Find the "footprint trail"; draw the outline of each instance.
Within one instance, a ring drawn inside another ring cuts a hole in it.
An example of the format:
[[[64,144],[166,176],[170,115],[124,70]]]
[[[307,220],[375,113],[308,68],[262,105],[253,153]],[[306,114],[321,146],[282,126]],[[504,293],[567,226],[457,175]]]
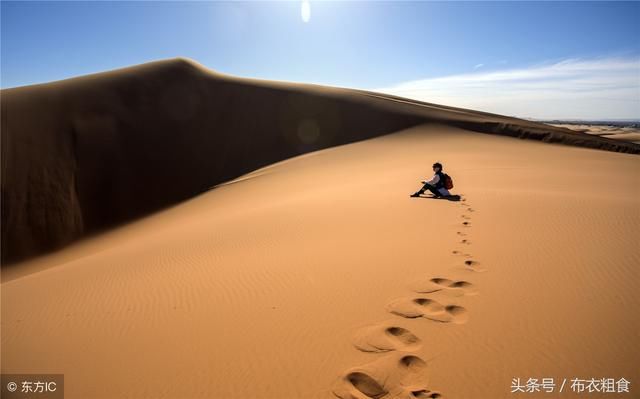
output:
[[[427,363],[414,353],[421,349],[423,341],[408,328],[393,322],[386,322],[360,328],[354,333],[353,344],[356,349],[382,357],[369,363],[348,370],[339,377],[332,391],[338,399],[411,399],[444,398],[440,392],[429,389],[427,377]],[[453,324],[464,324],[468,319],[468,310],[452,300],[453,298],[477,295],[476,285],[470,281],[439,276],[430,276],[409,286],[415,296],[408,296],[397,299],[387,305],[387,311],[396,316],[406,319],[423,319],[433,322]],[[476,212],[463,197],[460,204],[467,212],[459,216],[463,220],[460,226],[466,231],[456,231],[457,243],[468,248],[473,247],[468,235],[472,228],[470,213]],[[452,255],[465,257],[463,270],[475,272],[485,271],[471,254],[458,247],[451,250]],[[459,271],[461,264],[456,262],[455,270]]]

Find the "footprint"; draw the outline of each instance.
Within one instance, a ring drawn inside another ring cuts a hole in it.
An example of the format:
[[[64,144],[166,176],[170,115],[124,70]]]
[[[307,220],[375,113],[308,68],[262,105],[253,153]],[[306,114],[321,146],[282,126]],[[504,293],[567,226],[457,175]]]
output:
[[[464,226],[470,226],[470,222],[468,221],[466,221],[462,223]]]
[[[461,280],[456,281],[441,277],[431,278],[431,279],[414,284],[412,288],[415,292],[425,294],[433,293],[443,291],[453,296],[474,295],[476,292],[473,284],[467,281]]]
[[[473,286],[473,284],[466,281],[461,281],[456,281],[452,282],[449,286],[450,288],[469,289]]]
[[[478,265],[478,263],[477,261],[470,259],[466,259],[464,263],[467,267],[474,267]]]
[[[463,232],[459,231],[458,231],[455,233],[461,236],[466,236],[467,234]]]
[[[466,270],[477,272],[484,272],[487,270],[479,265],[479,262],[476,261],[471,259],[468,259],[464,261],[465,269]]]
[[[387,392],[384,387],[367,374],[360,372],[351,372],[346,378],[354,387],[358,391],[370,398],[381,398],[389,393]]]
[[[375,361],[347,371],[336,383],[333,392],[336,397],[343,399],[428,398],[430,394],[440,394],[426,388],[427,382],[426,373],[427,363],[419,357],[405,352],[385,356]],[[436,398],[440,396],[430,396]]]
[[[392,302],[387,307],[388,311],[399,316],[407,318],[415,318],[422,317],[434,321],[446,323],[453,322],[451,323],[461,324],[466,322],[468,318],[466,309],[464,307],[452,304],[444,305],[434,299],[423,297],[413,299],[407,298],[402,298]]]
[[[471,219],[471,217],[467,215],[461,215],[461,218],[469,220]]]
[[[415,391],[411,392],[412,396],[412,397],[420,399],[438,399],[443,398],[442,394],[436,391],[422,390],[417,390],[419,391]]]
[[[464,239],[460,241],[460,243],[469,245],[470,244],[472,243],[467,239]]]
[[[365,327],[357,331],[354,337],[354,346],[358,349],[365,352],[386,352],[395,350],[410,351],[414,351],[420,348],[421,344],[421,340],[407,329],[394,325],[384,324]]]

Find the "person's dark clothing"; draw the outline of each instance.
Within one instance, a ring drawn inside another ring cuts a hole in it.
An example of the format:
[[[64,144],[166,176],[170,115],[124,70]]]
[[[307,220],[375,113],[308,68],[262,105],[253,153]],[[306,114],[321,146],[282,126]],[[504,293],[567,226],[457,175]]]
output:
[[[435,186],[428,184],[430,183],[425,183],[423,187],[418,191],[418,195],[422,194],[427,190],[434,194],[434,195],[438,197],[442,195]]]

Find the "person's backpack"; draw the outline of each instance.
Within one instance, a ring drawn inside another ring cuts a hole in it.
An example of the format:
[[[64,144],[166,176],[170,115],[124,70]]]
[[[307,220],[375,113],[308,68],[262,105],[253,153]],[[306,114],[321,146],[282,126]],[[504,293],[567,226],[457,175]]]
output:
[[[452,189],[454,187],[452,178],[447,174],[443,174],[444,182],[444,188],[448,190]]]

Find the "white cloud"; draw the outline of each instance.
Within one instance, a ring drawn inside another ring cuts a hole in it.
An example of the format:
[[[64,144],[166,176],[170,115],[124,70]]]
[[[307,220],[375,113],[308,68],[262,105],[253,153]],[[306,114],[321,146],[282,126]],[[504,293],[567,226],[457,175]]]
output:
[[[579,59],[570,59],[555,63],[538,65],[526,68],[479,72],[405,82],[394,86],[375,90],[381,92],[429,102],[508,115],[541,119],[640,119],[640,58],[602,58],[589,60]]]
[[[482,63],[478,63],[480,64],[476,64],[474,67],[474,69],[478,69],[484,66],[484,64]]]

